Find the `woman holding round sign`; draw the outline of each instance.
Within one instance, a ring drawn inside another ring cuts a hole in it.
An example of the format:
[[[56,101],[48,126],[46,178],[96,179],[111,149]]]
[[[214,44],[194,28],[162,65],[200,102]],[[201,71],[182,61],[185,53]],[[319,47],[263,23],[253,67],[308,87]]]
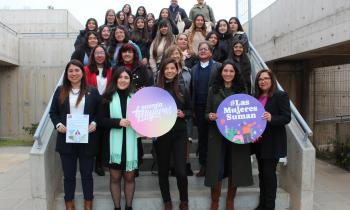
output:
[[[110,85],[108,87],[103,97],[100,109],[99,118],[99,125],[106,129],[104,140],[108,146],[107,149],[107,157],[110,174],[110,188],[113,201],[116,210],[120,210],[121,190],[121,179],[124,178],[124,191],[126,203],[125,209],[130,210],[132,209],[132,204],[135,188],[135,170],[138,169],[138,157],[137,136],[135,131],[130,126],[130,122],[127,118],[127,108],[131,99],[132,83],[132,76],[130,71],[125,67],[120,67],[113,72],[113,73]]]
[[[221,191],[222,180],[228,176],[228,186],[226,204],[226,210],[234,210],[234,199],[236,192],[238,186],[248,186],[253,183],[252,178],[250,155],[250,144],[238,144],[228,141],[220,132],[216,122],[219,117],[218,108],[222,102],[228,97],[238,93],[246,93],[245,86],[240,73],[236,68],[233,62],[227,61],[222,64],[222,65],[212,86],[209,90],[208,94],[206,112],[206,116],[209,121],[208,146],[207,168],[205,178],[205,185],[211,187],[211,209],[214,210],[219,208],[219,202]]]
[[[277,185],[276,169],[279,159],[287,156],[287,138],[285,126],[287,124],[291,121],[291,114],[289,98],[287,93],[277,89],[277,82],[272,71],[266,69],[258,72],[255,82],[255,96],[264,106],[266,111],[263,114],[263,118],[268,122],[265,130],[257,142],[252,145],[254,151],[258,162],[259,177],[260,199],[259,204],[256,210],[270,210],[275,209],[275,204]]]
[[[181,210],[188,210],[188,182],[186,172],[186,153],[187,131],[185,117],[190,115],[190,98],[188,92],[179,83],[179,69],[178,62],[174,59],[170,58],[162,61],[161,67],[160,69],[158,82],[157,86],[167,91],[172,96],[176,103],[177,107],[177,118],[174,126],[165,134],[157,138],[156,145],[155,144],[156,149],[158,166],[158,177],[165,210],[171,210],[172,208],[171,198],[169,188],[169,175],[170,157],[171,153],[173,156],[176,178],[181,202],[179,208]]]

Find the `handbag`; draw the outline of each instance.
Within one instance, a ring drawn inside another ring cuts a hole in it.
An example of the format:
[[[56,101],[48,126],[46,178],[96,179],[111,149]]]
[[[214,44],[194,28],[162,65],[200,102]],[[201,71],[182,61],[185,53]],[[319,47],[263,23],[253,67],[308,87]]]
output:
[[[178,15],[177,27],[179,31],[179,33],[183,33],[185,28],[185,23],[182,19],[180,14],[178,11],[177,17]]]

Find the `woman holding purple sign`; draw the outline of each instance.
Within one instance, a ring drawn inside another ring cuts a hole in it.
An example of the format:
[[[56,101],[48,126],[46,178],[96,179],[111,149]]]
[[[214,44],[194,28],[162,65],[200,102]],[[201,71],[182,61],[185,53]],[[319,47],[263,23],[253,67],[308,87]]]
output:
[[[267,125],[263,134],[260,140],[252,145],[254,151],[258,162],[259,177],[260,199],[258,207],[254,210],[271,210],[275,209],[275,204],[277,185],[276,169],[279,159],[287,156],[287,138],[285,126],[287,124],[291,121],[291,114],[289,98],[287,93],[277,89],[277,82],[272,71],[266,69],[258,72],[255,82],[255,96],[264,106],[266,110],[263,115],[263,119],[267,120]]]
[[[222,65],[212,86],[209,90],[208,94],[206,112],[206,116],[209,121],[208,146],[207,167],[205,178],[205,185],[211,187],[211,210],[217,210],[219,207],[219,202],[221,191],[222,180],[228,176],[228,187],[226,201],[226,210],[234,210],[234,200],[236,193],[237,187],[242,186],[248,186],[253,183],[252,178],[250,154],[250,144],[236,144],[229,141],[221,134],[216,124],[217,116],[216,112],[219,106],[224,99],[234,94],[241,93],[246,93],[245,86],[240,73],[236,68],[233,62],[227,61],[222,64]]]
[[[121,179],[124,178],[124,191],[126,203],[125,210],[132,210],[132,204],[135,188],[135,172],[138,168],[138,142],[136,133],[130,126],[130,121],[126,117],[127,107],[131,98],[132,86],[132,82],[133,78],[131,72],[125,67],[120,67],[114,71],[111,82],[106,91],[99,111],[98,121],[100,126],[107,131],[102,133],[105,135],[103,139],[107,144],[107,157],[110,174],[110,189],[115,208],[115,210],[120,210],[121,190]]]
[[[190,115],[190,100],[189,93],[179,83],[179,69],[178,62],[174,59],[171,58],[163,60],[160,69],[158,82],[157,86],[166,90],[174,99],[176,103],[178,111],[177,112],[177,119],[172,129],[165,134],[157,138],[155,145],[157,155],[159,184],[164,204],[164,210],[172,210],[172,205],[169,187],[169,177],[170,155],[173,155],[176,179],[181,201],[179,208],[181,210],[188,210],[188,182],[186,172],[186,153],[187,131],[185,117]]]

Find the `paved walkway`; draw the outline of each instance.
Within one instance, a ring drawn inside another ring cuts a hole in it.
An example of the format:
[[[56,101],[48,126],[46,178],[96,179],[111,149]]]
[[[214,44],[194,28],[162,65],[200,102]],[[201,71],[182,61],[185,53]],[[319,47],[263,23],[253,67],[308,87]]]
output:
[[[31,189],[29,167],[30,167],[29,156],[30,147],[4,147],[0,149],[0,210],[14,210],[25,209],[29,210],[33,209],[33,204],[31,200]],[[314,205],[314,210],[345,210],[350,209],[350,173],[320,160],[316,160],[316,175],[315,182]]]

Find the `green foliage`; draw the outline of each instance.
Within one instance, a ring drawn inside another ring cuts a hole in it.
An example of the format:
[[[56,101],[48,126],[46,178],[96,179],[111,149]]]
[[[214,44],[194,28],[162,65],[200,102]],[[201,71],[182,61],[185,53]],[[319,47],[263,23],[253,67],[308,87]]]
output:
[[[22,128],[25,132],[26,133],[32,136],[34,135],[39,123],[31,123],[31,126],[27,127],[23,126]]]
[[[334,150],[335,156],[336,164],[340,166],[345,169],[350,170],[350,140],[348,139],[344,142],[337,142],[336,141]]]
[[[0,147],[4,147],[21,146],[31,146],[33,145],[33,141],[23,140],[13,139],[11,140],[0,140]]]

